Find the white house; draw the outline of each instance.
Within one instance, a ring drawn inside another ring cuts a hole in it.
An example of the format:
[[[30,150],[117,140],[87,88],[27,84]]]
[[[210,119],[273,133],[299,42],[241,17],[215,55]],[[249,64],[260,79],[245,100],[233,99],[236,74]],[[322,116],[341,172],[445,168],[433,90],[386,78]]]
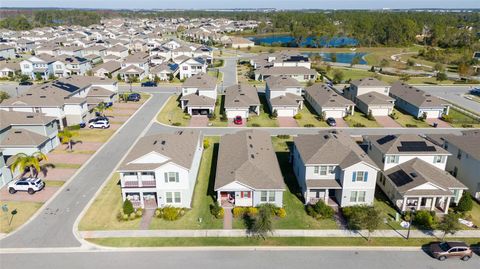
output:
[[[298,113],[303,107],[303,99],[302,95],[303,91],[303,87],[296,80],[289,77],[282,76],[278,77],[271,77],[266,80],[266,84],[265,93],[268,104],[271,112],[276,111],[279,117],[292,117]]]
[[[188,78],[187,78],[182,85],[182,95],[180,101],[181,108],[191,115],[205,115],[214,113],[217,97],[217,89],[216,78],[210,76],[204,73],[201,73]]]
[[[190,58],[184,61],[179,64],[179,69],[180,79],[184,79],[200,73],[206,73],[207,69],[207,63],[205,59],[200,57],[196,57],[198,58]]]
[[[120,174],[121,190],[123,200],[129,199],[136,208],[153,208],[169,206],[190,208],[193,194],[203,150],[203,142],[202,135],[197,131],[189,130],[187,131],[182,131],[172,134],[159,134],[147,136],[142,138],[138,141],[117,170]]]
[[[285,186],[282,174],[273,147],[270,134],[264,131],[256,130],[252,129],[238,132],[234,134],[227,134],[221,137],[220,141],[214,189],[217,194],[217,199],[223,207],[246,206],[257,206],[264,203],[271,203],[278,207],[283,207],[283,193],[285,190]]]
[[[365,114],[371,113],[374,116],[388,116],[393,112],[394,104],[394,99],[389,96],[391,86],[375,78],[370,77],[352,81],[349,88],[344,89],[344,96],[349,99],[355,102],[358,109]]]
[[[20,62],[21,73],[35,79],[38,74],[42,79],[47,80],[51,74],[54,74],[54,69],[53,64],[57,59],[53,56],[45,54],[38,55],[32,56],[27,59]]]
[[[228,119],[234,118],[238,116],[242,117],[243,119],[247,119],[251,114],[258,115],[260,114],[260,106],[261,104],[258,95],[257,89],[249,84],[243,83],[230,86],[225,89],[225,98],[224,105],[225,113]]]
[[[7,59],[14,59],[16,54],[15,53],[15,48],[10,46],[2,45],[0,45],[0,58]]]
[[[319,200],[323,200],[327,204],[342,207],[356,205],[373,205],[375,189],[377,175],[379,168],[353,140],[353,139],[343,132],[333,131],[335,132],[324,132],[314,135],[300,135],[294,138],[294,145],[291,154],[291,159],[294,171],[306,203],[315,203]]]
[[[348,115],[354,115],[354,110],[355,104],[351,101],[345,98],[340,94],[333,90],[325,84],[321,83],[317,83],[305,89],[305,98],[314,109],[318,115],[322,115],[324,119],[330,118],[342,118]]]

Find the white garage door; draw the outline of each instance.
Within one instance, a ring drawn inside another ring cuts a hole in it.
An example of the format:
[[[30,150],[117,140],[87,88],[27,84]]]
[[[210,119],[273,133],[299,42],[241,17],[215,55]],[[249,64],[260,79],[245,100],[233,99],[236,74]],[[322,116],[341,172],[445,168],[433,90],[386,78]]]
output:
[[[295,109],[293,108],[291,109],[277,109],[278,118],[279,117],[293,117],[295,114]]]
[[[325,117],[328,118],[330,117],[335,118],[342,118],[344,115],[344,110],[324,110],[325,113]]]
[[[241,116],[243,118],[247,118],[248,116],[248,111],[246,110],[226,110],[227,119],[228,118],[235,118],[237,116]]]
[[[442,113],[442,111],[436,110],[423,110],[421,114],[420,113],[420,117],[423,113],[423,112],[427,113],[427,118],[440,118]]]
[[[372,115],[375,116],[388,116],[389,112],[389,109],[387,108],[372,108],[371,111],[372,111]]]

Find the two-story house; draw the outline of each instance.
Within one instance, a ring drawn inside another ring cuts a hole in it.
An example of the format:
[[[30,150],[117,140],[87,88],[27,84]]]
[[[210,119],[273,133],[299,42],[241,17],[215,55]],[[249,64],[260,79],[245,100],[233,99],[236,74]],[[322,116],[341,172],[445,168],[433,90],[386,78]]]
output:
[[[56,57],[46,54],[41,54],[39,55],[32,56],[27,59],[20,62],[21,73],[24,75],[28,75],[31,79],[36,79],[39,75],[42,79],[47,80],[51,74],[54,74],[54,70],[53,63],[57,60]]]
[[[204,73],[201,73],[188,78],[187,78],[182,85],[182,95],[180,99],[180,104],[182,109],[191,115],[206,115],[214,113],[216,103],[217,95],[217,89],[216,78],[210,76]]]
[[[394,99],[389,96],[391,86],[375,78],[370,77],[352,81],[349,88],[344,89],[344,96],[349,99],[355,102],[357,108],[362,112],[367,115],[370,113],[374,116],[388,116],[393,112],[394,104]]]
[[[206,59],[199,57],[195,58],[190,58],[186,60],[185,60],[179,64],[179,69],[180,79],[184,79],[200,73],[206,73],[207,69],[207,64]]]
[[[292,117],[298,113],[303,107],[303,88],[298,81],[289,77],[280,76],[278,77],[271,77],[266,80],[265,94],[271,113],[275,111],[279,117]]]
[[[202,135],[197,131],[190,130],[186,131],[182,131],[172,134],[159,134],[147,136],[140,139],[134,146],[118,169],[120,175],[121,189],[123,200],[129,199],[136,208],[154,208],[168,206],[190,208],[194,189],[200,164],[203,148],[203,142]]]
[[[126,81],[131,81],[134,76],[139,80],[141,80],[149,75],[150,63],[150,59],[149,54],[141,52],[134,54],[130,55],[124,59],[124,60],[121,64],[121,68],[118,72],[122,78]]]
[[[227,134],[221,137],[220,141],[217,166],[214,189],[217,194],[217,199],[223,207],[244,206],[257,206],[264,203],[271,203],[278,207],[283,207],[283,193],[285,190],[285,185],[278,161],[274,151],[270,135],[268,132],[253,129],[238,132],[234,134]]]
[[[314,135],[300,135],[294,138],[294,144],[291,153],[291,162],[303,196],[306,204],[311,203],[315,203],[319,200],[323,200],[327,204],[342,207],[356,205],[373,205],[375,189],[377,175],[379,168],[355,142],[345,133],[338,131],[332,132],[324,132]]]
[[[367,150],[368,154],[383,171],[378,178],[378,185],[386,195],[399,210],[403,212],[413,209],[417,210],[424,209],[441,213],[448,213],[449,205],[458,203],[463,191],[467,189],[462,183],[445,171],[447,160],[451,154],[448,151],[417,135],[404,134],[402,135],[370,136],[366,137]]]

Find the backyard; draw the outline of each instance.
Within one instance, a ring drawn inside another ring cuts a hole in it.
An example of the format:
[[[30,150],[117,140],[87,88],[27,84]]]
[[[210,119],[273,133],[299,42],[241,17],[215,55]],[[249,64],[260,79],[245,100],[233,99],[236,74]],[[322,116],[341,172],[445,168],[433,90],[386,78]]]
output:
[[[247,121],[247,126],[250,127],[278,127],[278,123],[276,119],[274,119],[270,118],[270,112],[268,104],[264,94],[259,93],[259,99],[261,103],[260,114],[261,115],[255,116],[250,116]]]

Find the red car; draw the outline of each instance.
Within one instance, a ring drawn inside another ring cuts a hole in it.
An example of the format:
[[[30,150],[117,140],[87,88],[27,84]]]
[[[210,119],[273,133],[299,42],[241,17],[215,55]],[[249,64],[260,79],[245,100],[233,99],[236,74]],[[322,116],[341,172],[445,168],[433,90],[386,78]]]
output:
[[[243,124],[243,120],[241,116],[236,116],[233,121],[234,123],[234,124],[238,125],[242,125]]]

